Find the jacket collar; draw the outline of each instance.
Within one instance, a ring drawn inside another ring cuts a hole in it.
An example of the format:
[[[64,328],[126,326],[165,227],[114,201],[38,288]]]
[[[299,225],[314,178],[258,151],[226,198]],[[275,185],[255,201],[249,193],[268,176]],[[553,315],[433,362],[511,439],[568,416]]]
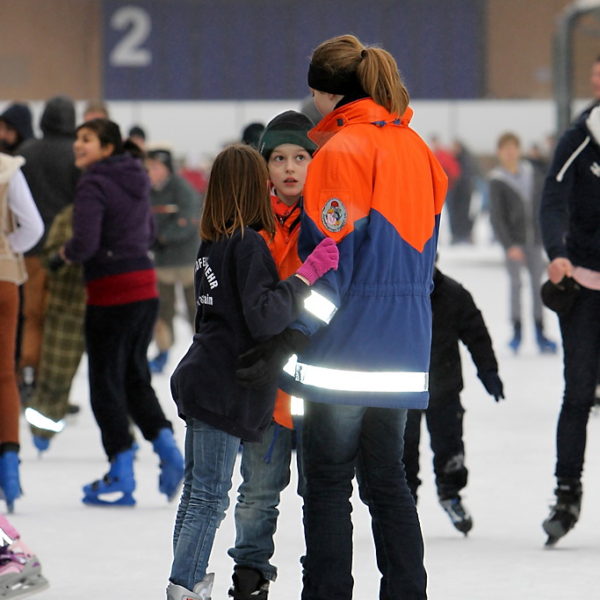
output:
[[[371,124],[381,127],[388,125],[408,127],[413,114],[412,110],[409,106],[401,117],[391,113],[372,99],[368,97],[356,100],[347,104],[343,104],[324,117],[317,126],[310,130],[309,137],[321,148],[332,136],[346,126],[356,124]]]

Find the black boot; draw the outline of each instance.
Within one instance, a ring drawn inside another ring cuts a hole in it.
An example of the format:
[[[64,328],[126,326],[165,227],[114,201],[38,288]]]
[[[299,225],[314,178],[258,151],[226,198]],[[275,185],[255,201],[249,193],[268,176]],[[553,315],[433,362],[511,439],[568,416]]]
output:
[[[228,593],[234,600],[267,600],[268,596],[269,581],[265,579],[259,571],[249,567],[235,566],[232,578],[233,584]]]
[[[555,489],[556,501],[555,505],[551,507],[551,511],[548,517],[543,523],[543,529],[548,535],[547,546],[552,546],[562,537],[576,525],[580,514],[582,494],[582,487],[579,479],[565,478],[559,478]]]
[[[466,508],[462,503],[461,496],[457,495],[450,498],[440,499],[440,504],[449,517],[454,527],[466,536],[473,526],[473,519]]]

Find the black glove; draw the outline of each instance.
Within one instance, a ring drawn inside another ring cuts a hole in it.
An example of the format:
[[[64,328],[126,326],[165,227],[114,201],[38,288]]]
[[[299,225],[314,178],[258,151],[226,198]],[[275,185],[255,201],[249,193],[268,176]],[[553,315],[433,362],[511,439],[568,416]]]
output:
[[[47,267],[49,271],[54,272],[58,271],[65,263],[65,260],[57,252],[48,259],[47,263]]]
[[[479,374],[479,376],[487,392],[494,397],[494,398],[497,403],[500,399],[504,399],[503,384],[499,376],[497,371],[486,371]]]
[[[300,331],[293,329],[287,329],[265,342],[260,344],[240,356],[238,360],[238,367],[236,371],[236,381],[243,387],[256,390],[261,389],[276,381],[285,365],[291,356],[300,352],[306,347],[309,338]]]

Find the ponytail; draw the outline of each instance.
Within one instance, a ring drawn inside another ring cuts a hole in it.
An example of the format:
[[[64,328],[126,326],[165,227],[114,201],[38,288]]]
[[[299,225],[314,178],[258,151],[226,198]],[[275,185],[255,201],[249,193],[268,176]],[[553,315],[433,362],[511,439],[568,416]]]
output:
[[[390,53],[380,48],[365,46],[353,35],[344,35],[333,38],[322,43],[313,52],[309,73],[309,86],[320,91],[344,95],[352,91],[363,91],[376,102],[394,114],[402,115],[408,106],[409,94],[400,76],[396,62]]]
[[[382,105],[391,113],[400,115],[404,113],[409,103],[409,94],[401,79],[396,62],[392,55],[384,49],[373,47],[366,47],[362,52],[362,59],[357,68],[357,77],[365,92],[378,104]]]

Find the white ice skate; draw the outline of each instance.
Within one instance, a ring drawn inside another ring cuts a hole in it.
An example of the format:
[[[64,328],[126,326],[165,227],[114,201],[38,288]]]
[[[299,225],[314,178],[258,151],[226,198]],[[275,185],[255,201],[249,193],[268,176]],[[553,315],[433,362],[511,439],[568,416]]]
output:
[[[214,573],[210,573],[205,576],[203,580],[197,583],[194,587],[192,592],[181,586],[171,583],[170,582],[167,588],[167,600],[211,600],[211,593],[214,581]]]

